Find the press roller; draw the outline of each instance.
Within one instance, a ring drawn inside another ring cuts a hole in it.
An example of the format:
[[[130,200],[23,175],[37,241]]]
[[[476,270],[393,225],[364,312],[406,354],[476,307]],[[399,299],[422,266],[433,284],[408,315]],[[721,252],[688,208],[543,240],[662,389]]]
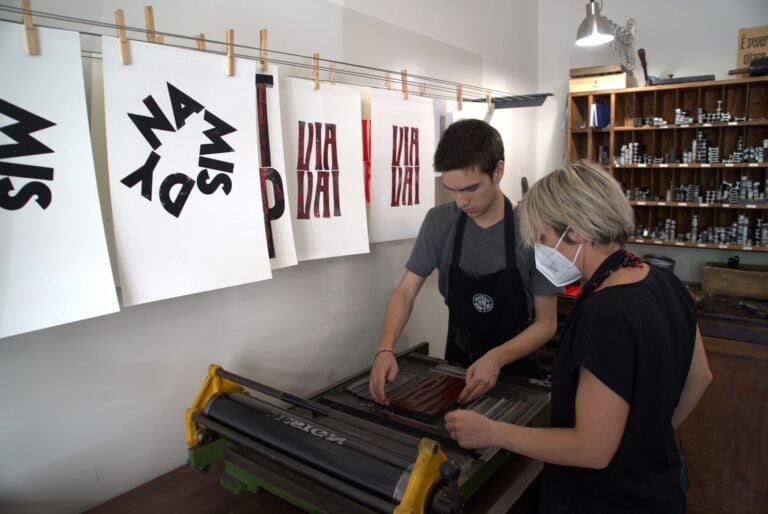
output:
[[[221,484],[236,492],[263,488],[310,512],[341,512],[448,513],[461,512],[462,501],[457,482],[460,466],[448,460],[437,441],[425,438],[419,439],[311,401],[295,397],[211,365],[206,378],[193,404],[185,413],[190,465],[202,470],[215,460],[225,458],[228,471]],[[244,387],[292,404],[295,408],[288,410],[275,406],[247,392]]]

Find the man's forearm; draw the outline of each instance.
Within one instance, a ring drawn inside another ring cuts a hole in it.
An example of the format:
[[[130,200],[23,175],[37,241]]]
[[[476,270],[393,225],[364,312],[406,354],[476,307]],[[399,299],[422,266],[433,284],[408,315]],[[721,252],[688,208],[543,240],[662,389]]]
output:
[[[522,358],[538,349],[553,337],[554,333],[546,323],[537,323],[535,322],[528,327],[515,337],[509,340],[492,351],[496,352],[499,360],[500,366],[504,366]]]
[[[509,364],[537,350],[555,335],[557,327],[556,296],[536,297],[536,318],[533,323],[516,336],[493,350],[497,356],[500,367]]]
[[[413,305],[413,301],[409,301],[406,296],[397,290],[395,290],[390,297],[384,319],[377,350],[385,349],[394,350],[396,344],[410,316]]]
[[[388,301],[387,309],[385,314],[380,337],[377,347],[378,350],[386,349],[393,350],[411,314],[416,297],[426,279],[410,272],[406,272],[398,285],[393,291]]]

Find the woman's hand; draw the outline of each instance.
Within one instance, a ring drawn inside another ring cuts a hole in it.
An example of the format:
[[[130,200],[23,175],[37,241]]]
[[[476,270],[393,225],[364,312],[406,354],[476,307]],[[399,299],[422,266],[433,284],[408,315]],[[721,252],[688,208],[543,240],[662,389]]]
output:
[[[445,416],[445,427],[451,436],[461,447],[473,449],[493,446],[497,446],[494,437],[497,423],[482,415],[474,411],[458,409],[448,413]]]

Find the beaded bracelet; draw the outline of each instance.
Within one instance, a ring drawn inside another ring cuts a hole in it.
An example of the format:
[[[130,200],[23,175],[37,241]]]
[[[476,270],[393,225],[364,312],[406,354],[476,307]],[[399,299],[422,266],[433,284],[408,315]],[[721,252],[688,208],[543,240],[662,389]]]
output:
[[[392,353],[394,356],[394,351],[389,349],[382,349],[378,351],[377,351],[375,355],[374,356],[374,360],[382,353],[387,352]]]

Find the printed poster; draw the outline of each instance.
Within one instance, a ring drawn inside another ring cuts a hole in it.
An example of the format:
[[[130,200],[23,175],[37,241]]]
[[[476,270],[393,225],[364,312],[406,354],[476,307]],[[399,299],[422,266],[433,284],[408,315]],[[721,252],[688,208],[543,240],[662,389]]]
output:
[[[133,305],[271,278],[262,202],[254,82],[256,72],[254,60],[235,59],[235,76],[225,75],[225,56],[136,41],[130,41],[131,65],[120,64],[117,38],[103,37],[104,88],[110,186],[118,263],[124,304]]]
[[[0,67],[6,72],[0,84],[0,251],[0,338],[115,312],[119,309],[107,248],[97,189],[87,115],[79,38],[76,32],[36,27],[40,55],[27,55],[23,25],[0,21]]]
[[[286,194],[286,170],[283,143],[278,72],[277,66],[270,65],[265,72],[257,71],[256,78],[257,112],[261,189],[264,211],[267,246],[272,270],[294,265],[298,263],[294,243],[289,204],[290,200]]]
[[[359,89],[347,86],[323,84],[318,90],[314,90],[312,81],[288,78],[282,82],[281,99],[286,160],[290,169],[288,175],[288,190],[296,251],[299,261],[345,255],[365,253],[369,252],[365,200],[361,124],[361,98]]]
[[[400,92],[374,90],[371,94],[371,157],[370,212],[369,226],[371,242],[382,242],[416,237],[425,215],[434,204],[435,193],[434,188],[433,157],[435,148],[434,131],[434,108],[432,99],[413,96],[406,100]]]
[[[365,196],[366,204],[370,204],[371,199],[370,194],[371,166],[371,119],[362,119],[362,140],[364,173],[365,191]]]

